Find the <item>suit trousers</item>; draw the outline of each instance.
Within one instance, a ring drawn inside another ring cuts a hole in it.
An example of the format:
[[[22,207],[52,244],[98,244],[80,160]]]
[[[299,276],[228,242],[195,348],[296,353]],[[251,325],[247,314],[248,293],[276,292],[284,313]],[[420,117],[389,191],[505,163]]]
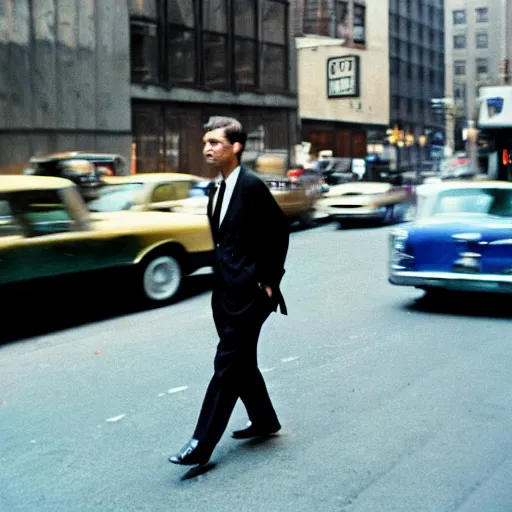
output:
[[[240,314],[229,314],[222,306],[221,299],[222,291],[214,291],[212,297],[213,316],[219,338],[214,364],[214,374],[207,389],[193,437],[212,448],[218,443],[225,430],[238,398],[244,403],[250,420],[253,424],[274,425],[278,420],[257,362],[257,347],[259,335],[263,324],[273,310],[273,303],[263,290],[252,304]]]

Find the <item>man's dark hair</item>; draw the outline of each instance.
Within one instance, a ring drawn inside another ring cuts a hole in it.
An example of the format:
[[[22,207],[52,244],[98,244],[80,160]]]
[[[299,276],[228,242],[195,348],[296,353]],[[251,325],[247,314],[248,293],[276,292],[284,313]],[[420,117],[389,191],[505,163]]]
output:
[[[231,144],[237,142],[241,144],[243,149],[237,154],[239,162],[247,140],[247,135],[243,128],[242,124],[237,119],[223,116],[211,116],[203,126],[204,131],[206,132],[222,128],[224,131],[226,137]]]

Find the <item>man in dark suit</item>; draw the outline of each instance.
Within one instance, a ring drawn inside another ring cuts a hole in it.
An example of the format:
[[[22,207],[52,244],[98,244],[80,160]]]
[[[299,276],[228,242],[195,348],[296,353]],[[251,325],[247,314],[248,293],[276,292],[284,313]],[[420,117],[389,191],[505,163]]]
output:
[[[247,137],[240,123],[233,118],[211,117],[205,127],[203,154],[207,163],[218,168],[222,176],[221,184],[209,195],[208,214],[215,247],[215,281],[212,297],[213,316],[219,339],[214,365],[214,373],[207,390],[193,436],[178,453],[169,458],[170,462],[186,465],[205,464],[226,428],[231,414],[238,398],[244,403],[250,420],[247,428],[233,432],[233,438],[241,439],[274,434],[281,428],[257,363],[257,345],[261,327],[272,311],[277,311],[278,305],[282,314],[288,314],[280,288],[289,242],[289,223],[266,185],[257,175],[240,165],[240,159]]]

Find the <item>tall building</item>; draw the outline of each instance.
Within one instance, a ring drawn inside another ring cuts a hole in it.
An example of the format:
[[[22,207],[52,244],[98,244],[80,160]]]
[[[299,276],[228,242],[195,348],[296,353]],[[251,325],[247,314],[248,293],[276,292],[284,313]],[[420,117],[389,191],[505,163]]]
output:
[[[405,171],[420,162],[439,160],[443,156],[445,140],[444,114],[432,108],[431,99],[444,98],[445,92],[444,0],[389,0],[390,54],[390,71],[391,75],[390,88],[390,124],[395,131],[394,142],[396,146],[397,166]]]
[[[138,171],[166,170],[204,174],[208,172],[200,153],[203,122],[211,115],[232,115],[240,119],[250,134],[246,157],[255,149],[287,152],[290,159],[297,140],[297,102],[294,40],[290,25],[290,4],[285,0],[129,0],[130,12],[132,73],[131,78],[133,133]]]
[[[20,173],[32,155],[64,150],[78,149],[120,153],[129,158],[131,143],[129,24],[127,0],[112,0],[105,2],[90,0],[40,0],[36,2],[29,0],[2,0],[0,7],[0,172]]]
[[[388,16],[388,0],[298,0],[295,23],[297,54],[299,107],[302,140],[311,144],[311,155],[316,156],[320,150],[331,150],[336,157],[365,157],[369,151],[382,150],[389,123],[389,68],[388,47],[389,37],[387,24],[381,22]]]
[[[476,122],[479,108],[478,100],[481,87],[499,85],[504,81],[502,61],[510,58],[512,40],[507,40],[506,28],[511,9],[506,0],[445,0],[446,32],[446,95],[454,101],[453,119],[448,119],[448,130],[453,138],[455,150],[465,150],[465,137],[466,129]]]
[[[250,135],[245,156],[255,155],[257,151],[275,150],[291,157],[298,135],[295,49],[289,1],[281,0],[2,0],[0,8],[0,172],[20,172],[31,156],[57,151],[80,150],[119,153],[130,159],[134,154],[137,172],[178,171],[208,176],[210,172],[201,158],[202,125],[210,115],[232,115],[241,119]]]

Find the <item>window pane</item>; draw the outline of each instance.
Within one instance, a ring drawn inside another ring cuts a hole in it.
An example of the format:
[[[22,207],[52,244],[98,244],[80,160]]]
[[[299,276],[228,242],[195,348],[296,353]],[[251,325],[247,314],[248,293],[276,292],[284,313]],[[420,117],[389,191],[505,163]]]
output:
[[[263,40],[267,42],[279,44],[286,44],[286,7],[284,4],[269,0],[265,0],[264,4],[263,23]]]
[[[350,37],[350,33],[348,15],[348,1],[338,1],[336,10],[337,32],[337,37],[343,39],[347,39]]]
[[[268,45],[263,45],[262,60],[263,60],[262,87],[266,89],[285,89],[286,63],[286,47],[282,46]]]
[[[177,82],[194,83],[196,78],[195,67],[195,39],[193,31],[180,30],[173,27],[170,31],[169,38],[168,56],[169,68],[169,77],[172,82]]]
[[[483,58],[485,59],[477,59],[476,61],[476,65],[477,77],[478,79],[478,75],[485,74],[489,73],[488,72],[488,63],[487,59]]]
[[[487,48],[488,46],[488,37],[486,33],[481,33],[476,35],[476,47],[479,48]]]
[[[132,81],[137,82],[154,82],[158,81],[158,62],[159,56],[157,34],[157,26],[151,23],[137,22],[132,21],[130,26],[131,28],[131,73]]]
[[[466,48],[466,36],[464,35],[458,35],[453,37],[453,45],[455,49],[462,49]]]
[[[203,26],[205,30],[221,33],[227,33],[227,7],[226,0],[203,0]]]
[[[204,50],[205,72],[205,83],[207,86],[225,88],[228,84],[227,47],[227,40],[226,36],[211,34],[204,34]]]
[[[312,0],[306,1],[304,9],[304,25],[303,29],[305,34],[316,34],[320,35],[331,36],[332,27],[331,15],[332,17],[332,9],[330,0]]]
[[[235,40],[235,61],[236,83],[239,85],[254,85],[255,81],[255,61],[256,45],[254,41],[246,40]]]
[[[465,24],[466,22],[466,11],[464,10],[454,10],[453,13],[453,24]]]
[[[234,16],[235,34],[251,38],[255,38],[255,29],[256,7],[256,0],[238,0],[234,2]]]
[[[191,0],[173,0],[168,3],[168,22],[172,24],[180,25],[185,26],[192,29],[195,25],[194,6],[195,2]]]
[[[135,145],[137,173],[154,172],[161,171],[163,148],[163,122],[162,113],[160,108],[151,106],[133,105],[132,109],[133,123],[133,141]]]
[[[454,61],[454,74],[457,75],[465,75],[466,71],[466,62],[463,60],[458,60]]]
[[[356,43],[365,44],[365,7],[360,5],[354,5],[354,20],[353,37],[353,41]]]
[[[476,14],[476,22],[488,22],[488,9],[486,8],[478,8],[475,10]]]
[[[149,18],[155,20],[157,19],[157,4],[156,0],[129,0],[129,11],[131,16],[137,16]]]

